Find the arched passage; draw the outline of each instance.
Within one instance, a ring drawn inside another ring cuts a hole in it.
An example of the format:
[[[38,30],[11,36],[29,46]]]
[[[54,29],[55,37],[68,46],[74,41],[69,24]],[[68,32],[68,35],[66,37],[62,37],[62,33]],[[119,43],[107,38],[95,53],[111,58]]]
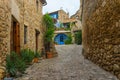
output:
[[[61,33],[59,34],[57,34],[54,39],[54,42],[58,44],[58,45],[62,45],[65,44],[64,41],[65,40],[69,37],[65,34]]]

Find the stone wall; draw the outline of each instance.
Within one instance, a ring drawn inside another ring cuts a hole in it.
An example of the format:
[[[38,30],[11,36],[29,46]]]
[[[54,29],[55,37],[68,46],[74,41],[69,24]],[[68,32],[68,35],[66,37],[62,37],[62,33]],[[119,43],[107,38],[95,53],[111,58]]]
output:
[[[20,45],[24,48],[29,48],[35,51],[35,45],[36,47],[35,38],[35,30],[38,30],[40,32],[39,37],[39,41],[38,46],[39,44],[38,48],[39,46],[38,50],[39,49],[38,51],[40,51],[41,47],[43,46],[42,37],[43,33],[42,35],[42,30],[44,27],[42,25],[42,20],[41,22],[42,18],[42,5],[39,1],[39,6],[37,10],[36,0],[32,0],[28,2],[27,0],[24,0],[24,6],[23,13],[24,15],[20,17],[24,17],[20,19],[23,19],[24,23],[23,25],[21,21],[22,26],[26,25],[28,29],[27,44],[24,45],[24,38],[23,36],[24,34],[23,35],[24,31],[24,27],[21,27],[21,28],[23,32],[22,31],[21,34],[22,34],[21,37],[22,42],[20,43],[23,45]]]
[[[5,60],[6,54],[9,54],[10,50],[10,39],[8,38],[10,38],[9,34],[10,34],[11,18],[10,15],[11,17],[10,8],[9,1],[5,0],[0,0],[0,70],[2,67],[2,70],[4,65],[5,67]]]
[[[89,59],[100,66],[106,70],[111,72],[117,76],[120,80],[120,0],[83,0],[83,14],[82,18],[83,42],[84,53],[85,57]]]
[[[69,19],[69,14],[67,13],[63,10],[59,10],[58,13],[59,17],[58,15],[58,20],[63,23],[65,21]]]
[[[38,39],[39,39],[38,42],[38,51],[40,51],[43,46],[43,33],[44,33],[43,31],[44,27],[42,25],[42,3],[38,0],[38,7],[37,9],[36,0],[0,0],[0,71],[2,71],[4,69],[5,65],[6,54],[10,54],[11,48],[11,31],[13,26],[12,25],[12,16],[17,20],[20,26],[20,49],[28,48],[31,49],[35,51],[36,49],[35,34],[35,30],[39,31],[40,33]],[[24,44],[24,25],[28,26],[27,27],[27,42],[28,43]],[[1,78],[1,72],[0,74],[0,80]]]

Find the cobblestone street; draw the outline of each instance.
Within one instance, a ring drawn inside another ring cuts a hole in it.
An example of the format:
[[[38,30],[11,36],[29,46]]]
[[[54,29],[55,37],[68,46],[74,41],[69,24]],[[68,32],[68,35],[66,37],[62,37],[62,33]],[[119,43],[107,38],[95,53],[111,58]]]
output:
[[[65,46],[67,45],[59,46],[57,44],[56,48],[58,53],[58,57],[50,59],[45,59],[40,61],[40,63],[36,63],[29,67],[26,71],[27,74],[22,77],[16,80],[119,80],[116,77],[105,71],[96,65],[89,61],[85,59],[84,58],[82,55],[82,46],[75,45],[71,45]]]

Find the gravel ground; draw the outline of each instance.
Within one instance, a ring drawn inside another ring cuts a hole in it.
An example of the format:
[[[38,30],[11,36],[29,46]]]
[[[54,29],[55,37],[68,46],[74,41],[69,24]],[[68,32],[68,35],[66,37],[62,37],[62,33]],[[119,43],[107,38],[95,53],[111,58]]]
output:
[[[63,46],[57,45],[56,48],[58,53],[58,57],[50,59],[45,59],[40,61],[40,63],[36,63],[29,67],[26,71],[27,74],[22,77],[21,77],[15,80],[119,80],[116,77],[109,73],[105,71],[99,67],[83,57],[82,52],[82,46],[78,45],[61,45]]]

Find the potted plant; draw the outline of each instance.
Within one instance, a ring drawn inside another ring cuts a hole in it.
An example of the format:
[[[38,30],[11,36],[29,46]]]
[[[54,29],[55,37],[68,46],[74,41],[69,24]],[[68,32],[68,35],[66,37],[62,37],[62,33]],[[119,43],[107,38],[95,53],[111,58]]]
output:
[[[37,51],[34,55],[33,63],[34,61],[34,63],[38,63],[40,55]]]
[[[47,52],[47,57],[48,59],[53,57],[53,53],[51,52]]]
[[[50,51],[52,47],[51,46],[52,42],[53,43],[52,39],[54,34],[54,24],[53,19],[48,15],[50,14],[45,14],[43,17],[43,22],[46,28],[45,34],[44,37],[45,44],[44,42],[46,54],[47,59],[48,58],[52,58],[53,57],[53,53]]]

